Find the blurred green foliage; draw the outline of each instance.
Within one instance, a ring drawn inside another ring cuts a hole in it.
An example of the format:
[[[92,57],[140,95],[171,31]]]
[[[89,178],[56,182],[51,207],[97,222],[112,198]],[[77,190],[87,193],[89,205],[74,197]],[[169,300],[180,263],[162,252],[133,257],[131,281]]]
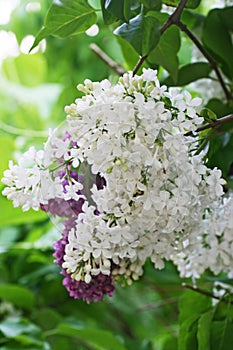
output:
[[[233,341],[233,310],[231,294],[227,294],[222,301],[213,306],[211,298],[191,290],[185,290],[174,266],[167,264],[164,270],[157,272],[149,262],[146,266],[144,275],[140,281],[124,288],[118,287],[115,295],[101,303],[88,305],[83,302],[71,299],[63,286],[59,269],[54,265],[52,243],[60,237],[59,225],[55,225],[45,213],[29,211],[25,213],[0,196],[1,217],[0,226],[0,346],[2,350],[30,349],[59,350],[83,349],[112,350],[231,350]],[[126,69],[133,69],[141,53],[149,55],[143,65],[158,69],[161,80],[170,86],[184,86],[197,95],[204,97],[206,106],[219,117],[232,113],[233,104],[232,99],[226,98],[220,89],[211,89],[211,85],[215,83],[212,73],[214,68],[201,55],[198,62],[192,62],[193,44],[177,27],[172,26],[160,36],[159,29],[166,21],[168,16],[160,12],[162,4],[177,5],[179,1],[96,1],[64,1],[37,0],[41,5],[41,11],[27,13],[26,6],[31,0],[21,0],[12,14],[10,22],[0,29],[15,32],[19,45],[26,35],[38,35],[36,41],[46,36],[46,50],[29,55],[22,53],[14,58],[9,56],[2,64],[0,75],[0,147],[1,153],[0,176],[7,167],[8,162],[31,145],[38,147],[44,142],[49,128],[56,126],[65,119],[64,106],[71,103],[78,95],[76,85],[86,79],[99,80],[109,77],[114,82],[116,75],[88,46],[93,42],[100,46],[102,50]],[[232,93],[233,88],[232,58],[233,54],[232,35],[232,18],[233,8],[215,9],[209,12],[205,1],[191,1],[187,4],[192,8],[183,10],[182,20],[195,35],[223,72],[227,88]],[[205,145],[209,147],[207,157],[208,166],[218,166],[228,182],[227,189],[233,188],[233,124],[229,123],[216,130],[210,130],[204,133]],[[198,283],[201,289],[211,291],[216,278],[207,273]],[[57,22],[67,21],[62,14],[65,10],[67,15],[74,14],[74,26],[68,28],[64,22],[64,30],[56,31]],[[95,21],[100,26],[99,34],[92,38],[83,32]],[[204,87],[210,87],[211,96],[204,94],[200,78],[206,78]],[[80,21],[82,11],[86,13],[88,20]],[[143,17],[138,17],[142,3],[144,7]],[[130,37],[126,29],[133,27]],[[58,10],[61,15],[54,23]],[[152,33],[156,24],[156,36]],[[44,21],[45,15],[50,7],[49,13]],[[46,28],[40,30],[44,22]],[[223,279],[229,284],[233,281]],[[56,37],[48,36],[53,33]]]

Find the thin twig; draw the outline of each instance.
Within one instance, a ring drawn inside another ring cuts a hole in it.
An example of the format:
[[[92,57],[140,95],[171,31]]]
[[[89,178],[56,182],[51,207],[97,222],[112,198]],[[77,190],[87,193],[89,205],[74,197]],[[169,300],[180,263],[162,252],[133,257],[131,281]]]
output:
[[[233,114],[232,114],[225,116],[221,118],[214,120],[210,123],[202,126],[196,129],[195,132],[199,132],[212,128],[212,129],[216,129],[227,123],[231,121],[233,121]],[[185,136],[189,136],[193,135],[193,132],[189,132],[185,134]]]
[[[125,73],[125,69],[116,62],[109,57],[100,47],[93,43],[90,45],[91,50],[107,64],[110,68],[114,70],[117,74],[122,75]]]
[[[188,29],[186,25],[179,21],[173,23],[182,30],[192,41],[200,51],[203,55],[208,61],[210,65],[215,72],[219,82],[222,87],[223,90],[228,101],[231,101],[233,98],[231,92],[228,90],[224,81],[221,73],[218,67],[216,62],[213,58],[203,46],[194,34]]]
[[[209,292],[196,287],[191,286],[189,285],[183,284],[183,287],[186,289],[188,289],[198,293],[214,299],[216,299],[223,302],[229,304],[227,303],[233,304],[233,301],[226,298],[216,296]]]

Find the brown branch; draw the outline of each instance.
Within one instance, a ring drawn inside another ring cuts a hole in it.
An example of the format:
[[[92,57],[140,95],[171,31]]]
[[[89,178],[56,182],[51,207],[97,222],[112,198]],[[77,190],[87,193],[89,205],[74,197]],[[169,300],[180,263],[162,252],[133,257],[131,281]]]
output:
[[[175,10],[169,17],[166,23],[165,22],[160,31],[161,36],[172,24],[174,24],[180,20],[180,17],[184,8],[186,4],[187,0],[181,0],[179,4]],[[148,55],[145,55],[140,57],[136,65],[133,70],[133,75],[135,75],[138,71],[141,66],[142,66],[143,62],[147,59]]]
[[[162,35],[172,24],[174,24],[179,21],[181,15],[184,8],[186,4],[187,0],[181,0],[179,4],[173,14],[171,14],[166,22],[160,30],[160,34]],[[134,69],[133,70],[133,76],[137,73],[140,68],[148,56],[149,55],[145,55],[140,57]]]
[[[142,65],[144,61],[145,61],[148,56],[149,55],[143,55],[145,56],[141,56],[138,61],[136,65],[133,70],[133,76],[136,74]]]
[[[163,26],[160,31],[161,35],[162,34],[173,24],[179,23],[181,15],[186,5],[187,1],[188,0],[181,0],[176,9],[169,17],[167,21]]]
[[[197,128],[195,132],[199,132],[212,128],[212,129],[216,129],[227,123],[231,121],[233,121],[233,114],[231,114],[226,116],[225,116],[221,118],[214,120],[210,123],[202,126],[198,128]],[[193,132],[188,132],[184,135],[186,136],[190,136],[193,135]]]
[[[233,304],[233,301],[223,297],[219,297],[207,291],[203,290],[199,288],[184,284],[183,283],[183,287],[186,289],[188,289],[198,293],[214,299],[216,299],[223,302],[229,304],[227,303]]]
[[[100,47],[93,43],[90,45],[91,50],[112,69],[113,69],[117,74],[122,75],[125,73],[125,69],[120,65],[109,57]]]
[[[225,94],[227,101],[231,101],[233,98],[231,92],[228,90],[224,81],[221,73],[218,67],[216,62],[213,58],[203,46],[201,43],[193,33],[188,29],[186,25],[179,21],[173,23],[182,30],[192,41],[200,51],[203,55],[208,61],[213,70],[214,70],[220,84]]]

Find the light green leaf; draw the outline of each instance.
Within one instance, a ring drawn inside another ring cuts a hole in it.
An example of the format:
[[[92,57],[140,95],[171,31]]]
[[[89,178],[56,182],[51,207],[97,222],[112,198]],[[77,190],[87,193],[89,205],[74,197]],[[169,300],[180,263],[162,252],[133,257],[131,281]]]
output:
[[[179,69],[177,73],[177,79],[175,82],[169,75],[169,77],[165,79],[163,83],[167,85],[168,86],[184,86],[192,82],[202,78],[206,78],[210,75],[211,69],[210,65],[206,62],[194,62],[196,63],[191,63],[184,66]]]
[[[133,70],[138,60],[138,55],[134,48],[131,46],[129,42],[123,39],[119,36],[116,36],[117,40],[117,41],[119,44],[125,61],[127,65],[127,69],[129,70]]]
[[[32,209],[26,212],[23,212],[21,208],[14,208],[11,201],[9,200],[5,197],[0,196],[1,218],[0,222],[0,226],[25,224],[26,223],[31,223],[36,222],[47,219],[47,215],[45,212],[41,211],[35,212],[37,211],[32,210]]]
[[[79,328],[79,327],[63,323],[64,324],[60,324],[56,331],[56,334],[65,335],[65,336],[74,337],[84,340],[86,344],[93,347],[94,349],[109,350],[126,350],[125,346],[110,332],[108,331],[98,329],[86,328]]]
[[[1,152],[0,172],[0,180],[3,176],[3,172],[8,168],[8,163],[10,158],[11,160],[13,152],[15,149],[15,145],[13,139],[10,137],[1,135],[0,138],[0,150],[4,150],[4,152]],[[2,184],[0,184],[0,189],[2,186]],[[1,127],[1,121],[0,123],[0,129]]]
[[[148,58],[148,61],[162,66],[169,72],[174,82],[176,82],[177,78],[178,71],[178,67],[179,63],[177,54],[179,50],[180,46],[180,33],[178,28],[174,26],[170,26],[162,35],[157,46],[150,54]]]
[[[123,24],[114,31],[114,33],[129,42],[140,55],[143,56],[148,54],[155,48],[159,41],[160,35],[160,24],[159,20],[151,16],[145,16],[141,14],[130,20],[128,24],[126,23]]]
[[[94,9],[88,5],[87,1],[81,0],[77,1],[69,0],[55,0],[51,6],[46,16],[44,26],[41,30],[37,35],[31,50],[44,38],[49,35],[57,36],[63,38],[85,32],[87,29],[97,21],[97,16]]]
[[[10,302],[16,306],[25,309],[29,310],[32,309],[35,303],[35,298],[33,293],[28,289],[22,286],[20,286],[13,284],[3,284],[5,285],[0,285],[0,297],[2,300]]]
[[[6,59],[3,63],[3,70],[8,80],[25,86],[32,87],[39,85],[45,82],[47,75],[47,65],[45,59],[42,54],[38,53],[31,55],[21,54],[15,58],[10,58]]]

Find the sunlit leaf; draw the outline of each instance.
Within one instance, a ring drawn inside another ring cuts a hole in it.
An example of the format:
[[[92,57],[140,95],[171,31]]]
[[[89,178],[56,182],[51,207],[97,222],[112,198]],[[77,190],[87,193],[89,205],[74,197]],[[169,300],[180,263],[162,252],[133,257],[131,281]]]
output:
[[[38,53],[31,55],[22,54],[14,58],[9,58],[3,62],[3,70],[8,80],[16,83],[31,87],[39,85],[45,82],[47,74],[47,65],[45,59],[42,54]]]
[[[1,218],[0,222],[0,226],[11,225],[17,225],[27,223],[31,223],[47,219],[47,215],[45,212],[41,211],[35,212],[37,211],[32,210],[32,209],[26,212],[22,212],[22,208],[14,208],[11,201],[7,200],[6,197],[4,197],[0,196]]]
[[[87,1],[81,0],[77,1],[69,0],[55,0],[51,6],[46,16],[44,26],[41,30],[37,35],[31,50],[44,38],[49,35],[52,35],[64,38],[70,36],[85,32],[88,28],[96,22],[97,18],[95,11],[92,7],[88,5]]]

